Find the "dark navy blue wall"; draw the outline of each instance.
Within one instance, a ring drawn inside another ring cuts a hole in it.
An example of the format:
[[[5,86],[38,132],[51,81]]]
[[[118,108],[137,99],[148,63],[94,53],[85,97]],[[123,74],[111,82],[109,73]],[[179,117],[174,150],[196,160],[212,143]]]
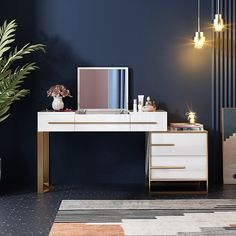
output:
[[[36,149],[37,111],[46,108],[50,107],[51,99],[46,97],[46,91],[52,84],[61,83],[69,87],[73,95],[72,99],[66,100],[66,107],[76,109],[76,66],[126,66],[130,67],[131,85],[131,99],[138,94],[149,95],[156,100],[160,109],[167,109],[169,116],[169,121],[183,121],[187,106],[191,106],[198,114],[199,121],[205,124],[208,129],[211,125],[211,33],[209,27],[211,20],[211,0],[202,0],[202,24],[209,41],[207,46],[201,50],[194,50],[191,39],[197,28],[197,0],[191,0],[46,0],[22,1],[10,0],[1,4],[1,23],[6,19],[16,19],[19,25],[17,37],[19,46],[30,41],[47,44],[47,54],[34,56],[39,63],[41,69],[28,78],[24,85],[31,89],[31,94],[26,98],[13,106],[11,117],[0,125],[1,142],[0,155],[3,160],[3,183],[25,184],[30,185],[36,184]],[[65,183],[90,183],[94,181],[100,183],[117,183],[121,184],[130,183],[137,184],[144,183],[144,161],[145,149],[144,145],[145,135],[141,133],[59,133],[51,135],[51,179],[54,184]]]

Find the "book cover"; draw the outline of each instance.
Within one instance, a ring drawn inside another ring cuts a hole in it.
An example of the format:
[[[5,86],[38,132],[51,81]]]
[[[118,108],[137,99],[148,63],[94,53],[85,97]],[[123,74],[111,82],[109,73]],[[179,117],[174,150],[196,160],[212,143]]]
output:
[[[202,128],[202,129],[204,128],[203,124],[197,123],[193,124],[185,123],[170,123],[170,127],[175,128]]]
[[[177,131],[202,131],[205,130],[201,127],[170,127],[170,130]]]

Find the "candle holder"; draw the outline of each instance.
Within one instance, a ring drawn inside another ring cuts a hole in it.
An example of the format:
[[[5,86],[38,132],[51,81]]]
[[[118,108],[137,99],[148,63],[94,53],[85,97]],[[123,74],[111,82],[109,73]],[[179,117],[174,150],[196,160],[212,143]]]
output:
[[[186,112],[186,115],[188,120],[190,124],[195,124],[196,122],[197,117],[195,112],[189,111],[190,112]]]

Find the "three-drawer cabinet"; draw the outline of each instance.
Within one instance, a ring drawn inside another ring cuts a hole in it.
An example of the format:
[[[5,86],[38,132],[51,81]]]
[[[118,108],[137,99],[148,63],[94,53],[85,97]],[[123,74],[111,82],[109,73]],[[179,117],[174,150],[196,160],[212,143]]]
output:
[[[170,131],[166,132],[150,132],[148,140],[149,162],[149,191],[153,182],[171,182],[179,181],[177,182],[186,181],[206,181],[206,190],[208,185],[208,144],[207,131],[195,131],[197,132],[189,131],[179,131],[173,132]]]

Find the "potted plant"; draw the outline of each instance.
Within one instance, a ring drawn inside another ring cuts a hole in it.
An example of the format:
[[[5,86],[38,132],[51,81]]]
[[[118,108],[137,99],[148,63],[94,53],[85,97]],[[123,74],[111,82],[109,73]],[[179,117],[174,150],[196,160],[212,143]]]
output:
[[[12,46],[12,44],[15,40],[15,33],[17,26],[16,21],[14,20],[10,22],[5,21],[1,27],[0,25],[0,122],[4,121],[10,114],[9,110],[13,102],[19,100],[27,95],[29,91],[28,89],[22,89],[21,86],[25,78],[33,71],[38,68],[35,62],[26,63],[22,66],[17,66],[16,62],[21,60],[28,54],[38,51],[45,51],[44,48],[45,46],[41,44],[27,44],[20,48],[19,50],[17,46]],[[0,160],[0,179],[1,177],[1,158]]]

